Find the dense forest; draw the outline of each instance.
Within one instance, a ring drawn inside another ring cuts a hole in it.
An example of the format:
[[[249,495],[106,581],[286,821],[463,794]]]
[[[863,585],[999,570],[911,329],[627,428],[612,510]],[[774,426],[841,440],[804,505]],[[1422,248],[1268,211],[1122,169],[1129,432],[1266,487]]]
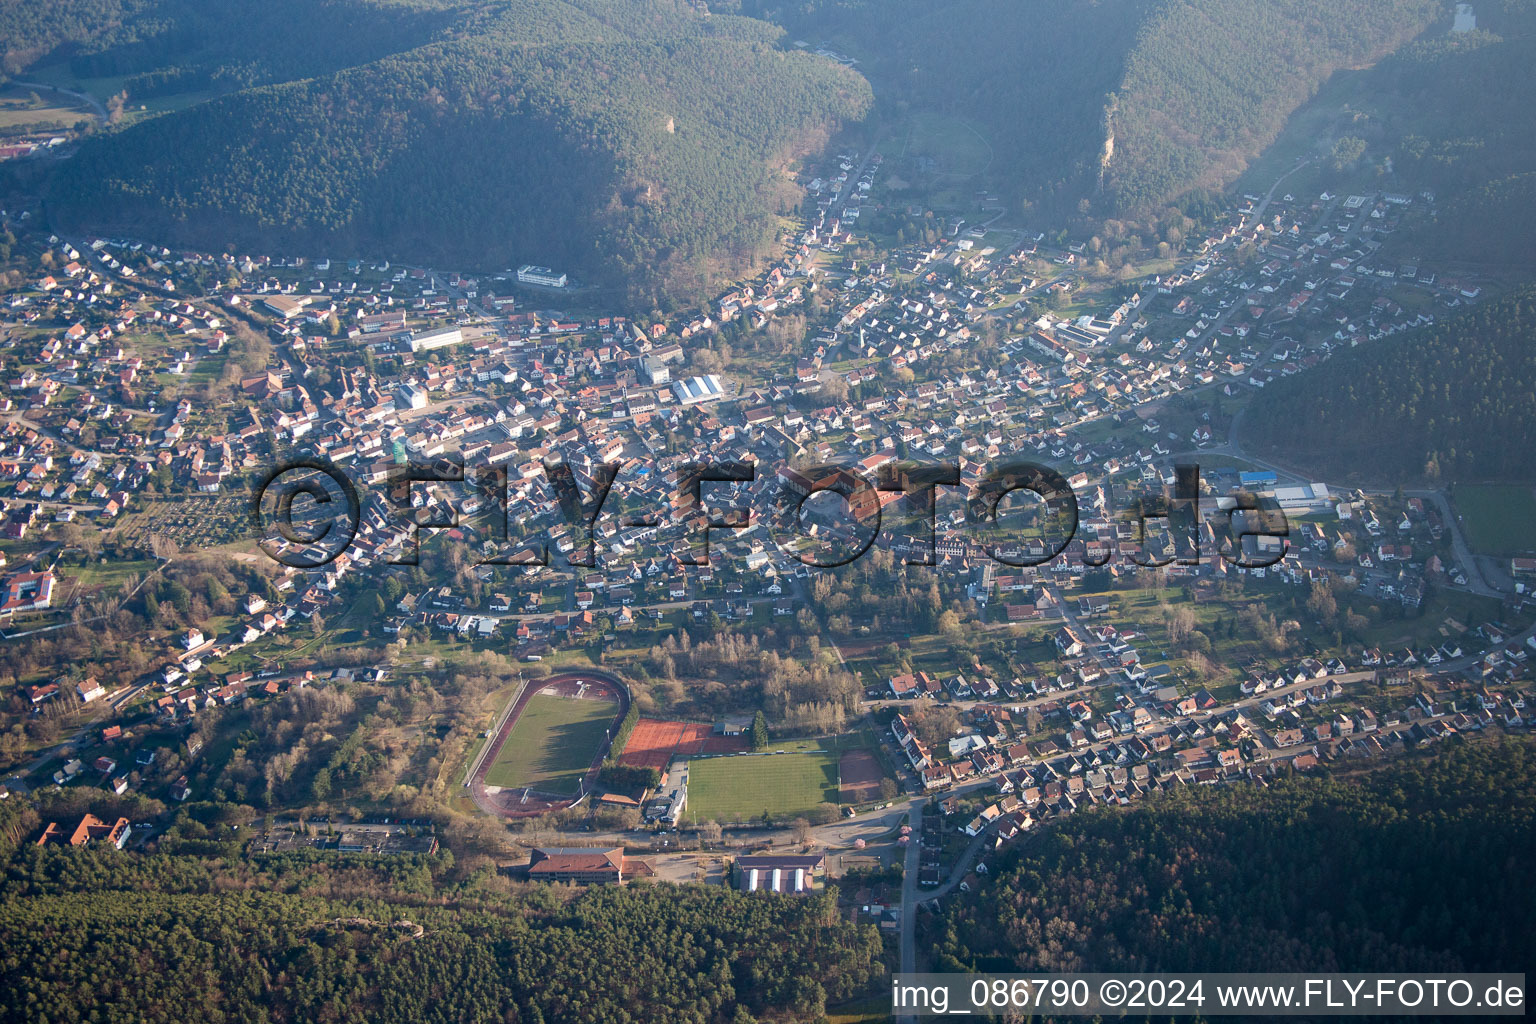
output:
[[[1076,208],[1081,201],[1113,214],[1142,212],[1201,189],[1226,185],[1277,136],[1289,115],[1336,69],[1375,60],[1419,34],[1445,7],[1436,0],[1282,0],[1109,0],[1105,2],[970,0],[936,6],[912,0],[817,0],[789,5],[773,0],[743,0],[743,10],[780,21],[808,40],[828,35],[857,57],[889,104],[953,114],[982,124],[994,152],[990,175],[1021,202]]]
[[[860,58],[859,69],[879,85],[884,115],[936,110],[979,126],[990,154],[985,174],[1020,211],[1136,215],[1230,182],[1336,68],[1371,62],[1408,42],[1445,11],[1439,0],[1217,0],[1109,0],[1105,2],[969,0],[939,6],[896,0],[819,0],[791,5],[765,0],[717,3],[712,14],[682,0],[525,0],[493,5],[460,0],[278,0],[253,10],[232,0],[67,0],[51,22],[22,0],[0,0],[0,28],[11,64],[66,58],[76,76],[121,76],[130,101],[179,94],[205,101],[91,141],[54,181],[51,211],[64,227],[138,228],[178,242],[413,256],[493,269],[525,260],[557,265],[595,284],[625,284],[645,298],[695,295],[765,252],[775,214],[796,197],[776,168],[871,108],[870,86],[859,73],[786,45],[769,18],[805,40],[829,39]],[[1438,84],[1446,77],[1427,64],[1417,78]]]
[[[110,35],[74,44],[76,73],[116,73],[147,95],[191,88],[212,88],[213,99],[89,139],[49,184],[50,215],[65,227],[130,230],[185,244],[396,256],[493,269],[530,261],[560,267],[595,285],[627,285],[638,299],[657,299],[661,291],[697,297],[716,279],[750,264],[772,242],[775,214],[793,207],[798,197],[778,168],[868,107],[869,87],[859,76],[823,58],[779,47],[779,29],[747,18],[708,15],[679,0],[528,0],[492,6],[338,0],[298,14],[291,0],[249,22],[244,5],[218,4],[193,16],[171,1]]]
[[[0,72],[13,74],[64,45],[85,46],[122,29],[125,21],[132,20],[154,6],[156,0],[65,0],[44,4],[20,0],[0,0]]]
[[[1242,421],[1243,442],[1321,478],[1342,477],[1392,485],[1418,480],[1531,479],[1536,473],[1536,422],[1522,413],[1536,389],[1536,294],[1528,289],[1465,312],[1430,327],[1341,352],[1316,369],[1276,381],[1255,396]]]
[[[1147,22],[1125,60],[1124,80],[1109,103],[1114,149],[1104,183],[1121,209],[1139,209],[1199,187],[1225,185],[1278,136],[1290,112],[1307,100],[1335,69],[1375,60],[1418,35],[1444,8],[1434,0],[1330,0],[1168,0]]]
[[[1398,175],[1439,191],[1442,198],[1434,217],[1414,224],[1395,241],[1395,249],[1413,258],[1456,260],[1467,264],[1527,266],[1536,260],[1536,129],[1536,66],[1529,55],[1536,42],[1536,4],[1526,0],[1501,0],[1477,6],[1478,31],[1414,44],[1386,61],[1372,76],[1381,96],[1372,96],[1369,109],[1379,112],[1380,130],[1390,142]]]
[[[1106,97],[1120,85],[1123,63],[1154,0],[1116,0],[1106,3],[1046,0],[1024,4],[1000,0],[957,0],[939,5],[907,0],[819,0],[785,5],[772,0],[746,0],[744,10],[783,23],[801,39],[827,38],[860,60],[860,68],[877,86],[883,109],[896,118],[908,111],[936,111],[979,124],[993,151],[987,174],[1019,206],[1024,203],[1075,209],[1080,198],[1094,191],[1103,139]]]
[[[29,65],[63,59],[73,74],[84,79],[124,76],[124,86],[136,100],[193,88],[221,91],[335,71],[414,47],[439,36],[477,3],[447,0],[276,0],[255,6],[234,0],[59,0],[44,6],[22,0],[0,0],[0,38],[6,39],[5,70],[16,74]],[[291,31],[296,22],[306,25],[304,33]]]
[[[727,1024],[822,1020],[827,1003],[862,994],[882,976],[881,940],[873,928],[840,921],[831,892],[797,900],[747,895],[716,887],[649,885],[588,890],[510,883],[487,868],[466,875],[448,855],[393,857],[335,854],[240,854],[212,828],[182,823],[162,845],[175,851],[145,854],[95,848],[25,847],[13,855],[0,887],[1,1021],[138,1020],[201,1022],[583,1022],[680,1021]]]
[[[1536,172],[1524,172],[1492,179],[1453,194],[1431,218],[1414,223],[1392,250],[1416,258],[1423,256],[1457,261],[1462,264],[1494,269],[1508,267],[1527,268],[1536,265]]]
[[[1331,78],[1310,102],[1300,107],[1277,139],[1277,151],[1312,158],[1316,187],[1337,189],[1340,171],[1346,171],[1355,190],[1405,192],[1417,200],[1414,209],[1395,230],[1381,233],[1388,257],[1405,263],[1450,265],[1478,273],[1528,267],[1536,257],[1536,123],[1536,64],[1529,56],[1536,39],[1536,4],[1529,0],[1491,0],[1474,4],[1476,28],[1452,33],[1443,18],[1372,66],[1352,66]],[[1301,177],[1288,187],[1302,192]],[[1253,182],[1260,192],[1268,181]]]
[[[1536,744],[1523,740],[1468,744],[1366,776],[1362,781],[1286,779],[1267,787],[1194,788],[1131,809],[1083,811],[994,865],[990,881],[949,907],[938,923],[936,970],[1483,971],[1516,969],[1536,957],[1535,898],[1528,887],[1505,884],[1520,875],[1536,839],[1536,799],[1530,788]]]

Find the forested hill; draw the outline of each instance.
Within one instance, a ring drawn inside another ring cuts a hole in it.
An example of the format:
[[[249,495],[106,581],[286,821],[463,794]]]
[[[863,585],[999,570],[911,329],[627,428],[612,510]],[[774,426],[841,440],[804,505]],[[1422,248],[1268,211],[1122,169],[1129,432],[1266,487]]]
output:
[[[1377,59],[1419,34],[1447,5],[1428,0],[1166,0],[1147,21],[1125,61],[1124,79],[1109,106],[1114,148],[1105,183],[1121,208],[1140,208],[1200,186],[1224,186],[1277,137],[1289,113],[1308,99],[1334,70]]]
[[[1242,420],[1241,439],[1248,446],[1323,479],[1340,479],[1392,486],[1416,481],[1536,479],[1536,420],[1524,413],[1536,391],[1536,291],[1527,289],[1506,298],[1478,306],[1435,325],[1339,353],[1314,370],[1279,379],[1255,395]]]
[[[252,26],[227,2],[195,16],[184,12],[185,0],[164,0],[165,28],[147,14],[114,33],[75,44],[81,69],[127,74],[143,89],[175,89],[189,81],[223,95],[91,140],[63,165],[48,189],[50,213],[63,227],[124,231],[196,246],[394,256],[487,270],[529,261],[556,266],[599,285],[623,284],[645,300],[664,290],[696,295],[722,274],[741,270],[771,242],[774,214],[793,207],[797,195],[778,169],[793,154],[816,146],[842,121],[862,116],[870,99],[867,82],[832,61],[779,47],[780,29],[751,19],[709,14],[679,0],[529,0],[454,5],[413,0],[279,0]],[[190,34],[204,45],[193,50],[169,41]]]
[[[860,73],[784,43],[777,21],[803,40],[829,39],[856,55],[893,116],[907,109],[945,112],[980,126],[992,153],[985,174],[1017,211],[1144,213],[1192,192],[1229,183],[1334,69],[1369,62],[1405,44],[1447,11],[1444,0],[961,0],[938,5],[911,0],[724,0],[711,6],[679,0],[286,0],[253,5],[232,0],[0,0],[0,32],[7,69],[66,58],[77,76],[121,78],[130,98],[181,97],[195,104],[91,141],[53,180],[49,211],[65,228],[130,231],[191,245],[405,256],[489,270],[524,261],[556,265],[596,283],[632,286],[641,300],[665,290],[691,297],[766,251],[774,213],[789,208],[796,195],[775,168],[871,107],[870,85]]]
[[[658,1021],[734,1024],[825,1020],[826,1004],[867,994],[885,974],[876,929],[840,919],[832,892],[799,899],[766,898],[715,887],[641,884],[580,892],[535,883],[514,893],[489,871],[459,872],[448,858],[316,854],[244,855],[216,851],[228,843],[199,840],[209,853],[143,854],[96,848],[28,847],[18,852],[0,886],[1,1021],[150,1020],[179,1024],[230,1021],[307,1024],[319,1021],[418,1024],[496,1021],[517,1024],[647,1024]]]
[[[1198,188],[1225,186],[1276,137],[1289,115],[1336,69],[1371,62],[1413,38],[1449,9],[1441,0],[1060,0],[961,0],[937,5],[914,0],[742,0],[743,10],[784,21],[802,39],[828,36],[862,61],[861,67],[879,86],[880,95],[919,109],[937,109],[981,124],[993,146],[992,176],[1023,200],[1074,206],[1089,195],[1105,213],[1134,212],[1155,207]]]
[[[1536,41],[1536,5],[1526,0],[1507,0],[1477,7],[1479,30],[1425,41],[1406,48],[1380,67],[1378,95],[1361,98],[1378,101],[1365,107],[1387,138],[1396,141],[1395,167],[1406,178],[1437,189],[1442,198],[1437,217],[1414,223],[1394,241],[1394,249],[1406,258],[1454,260],[1481,266],[1503,264],[1528,269],[1536,260],[1536,61],[1531,60]]]
[[[1380,771],[1357,783],[1302,778],[1270,786],[1198,787],[1130,809],[1080,812],[993,866],[992,878],[950,907],[939,925],[937,970],[1146,971],[1516,971],[1536,957],[1536,893],[1509,880],[1520,878],[1536,839],[1536,798],[1529,783],[1536,768],[1536,744],[1520,740],[1467,745]]]

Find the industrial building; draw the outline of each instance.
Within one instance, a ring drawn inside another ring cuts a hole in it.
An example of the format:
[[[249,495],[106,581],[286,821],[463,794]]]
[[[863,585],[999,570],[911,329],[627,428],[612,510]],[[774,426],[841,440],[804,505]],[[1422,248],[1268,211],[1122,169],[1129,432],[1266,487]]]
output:
[[[413,353],[426,351],[461,344],[464,340],[463,332],[456,327],[414,334],[410,340],[409,345],[410,349]]]
[[[780,893],[808,893],[818,886],[824,858],[819,855],[762,855],[737,857],[734,867],[736,886],[740,891],[748,892],[765,891]]]
[[[396,408],[402,410],[413,410],[425,408],[428,403],[428,393],[426,389],[414,384],[404,384],[395,390]]]
[[[683,405],[692,405],[718,401],[723,398],[723,391],[719,377],[715,375],[693,376],[684,380],[679,380],[672,383],[672,389],[677,401]]]
[[[652,867],[644,861],[624,856],[623,847],[606,848],[546,848],[533,850],[528,868],[528,877],[532,880],[581,884],[621,884],[632,877],[647,877],[654,874]]]

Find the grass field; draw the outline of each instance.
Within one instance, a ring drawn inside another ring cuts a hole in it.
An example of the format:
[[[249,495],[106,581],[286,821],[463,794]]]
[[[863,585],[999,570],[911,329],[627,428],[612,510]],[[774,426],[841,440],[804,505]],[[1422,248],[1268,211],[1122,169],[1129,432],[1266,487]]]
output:
[[[45,126],[74,125],[78,122],[95,120],[89,105],[64,95],[45,90],[40,91],[25,87],[0,88],[0,129],[45,130]]]
[[[35,66],[27,70],[27,78],[43,83],[89,94],[104,103],[112,96],[127,88],[127,76],[79,77],[74,74],[67,60],[51,64]],[[139,99],[130,98],[130,102],[124,108],[124,125],[165,112],[181,109],[214,96],[213,90],[191,90],[159,96]]]
[[[992,146],[974,127],[959,119],[936,113],[917,113],[909,119],[904,137],[897,133],[901,141],[897,154],[913,160],[923,160],[930,173],[969,177],[986,170],[993,158]]]
[[[771,817],[781,818],[803,813],[822,803],[837,803],[839,798],[838,751],[812,750],[777,754],[747,755],[690,760],[688,776],[688,813],[701,821],[713,820],[725,822],[758,818],[765,810]]]
[[[536,694],[528,702],[484,777],[487,785],[506,787],[526,787],[554,795],[574,794],[604,739],[604,731],[612,725],[617,706],[607,701],[575,699]]]
[[[1458,485],[1454,493],[1456,510],[1463,518],[1463,525],[1469,544],[1480,553],[1492,555],[1510,555],[1536,550],[1536,496],[1529,485]]]

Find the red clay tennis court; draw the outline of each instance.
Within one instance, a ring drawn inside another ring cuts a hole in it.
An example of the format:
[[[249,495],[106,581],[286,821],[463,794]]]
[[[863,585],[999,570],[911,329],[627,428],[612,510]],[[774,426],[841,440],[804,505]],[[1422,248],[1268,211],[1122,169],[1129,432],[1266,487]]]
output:
[[[702,723],[680,722],[640,718],[637,723],[619,760],[624,765],[664,769],[674,755],[690,755],[740,752],[748,748],[744,737],[715,735],[710,725]]]
[[[839,761],[840,792],[843,800],[849,803],[861,803],[873,801],[880,797],[880,784],[885,775],[878,761],[869,750],[849,750],[842,754]]]

